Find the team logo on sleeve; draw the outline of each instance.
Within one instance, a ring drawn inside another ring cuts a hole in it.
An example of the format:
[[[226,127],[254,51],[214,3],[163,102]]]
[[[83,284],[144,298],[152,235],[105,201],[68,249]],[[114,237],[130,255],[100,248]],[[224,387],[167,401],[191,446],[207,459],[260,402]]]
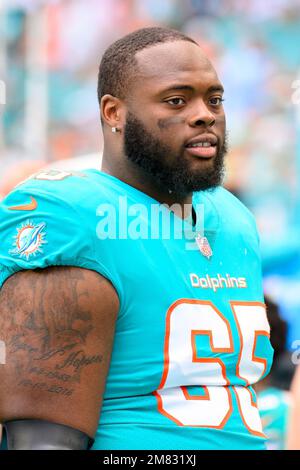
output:
[[[43,253],[42,246],[47,242],[45,239],[46,233],[44,230],[46,226],[44,222],[37,224],[32,223],[31,221],[27,221],[26,223],[17,228],[17,234],[14,238],[14,249],[10,251],[10,254],[18,255],[27,259],[28,260],[32,255],[35,256],[39,253]]]

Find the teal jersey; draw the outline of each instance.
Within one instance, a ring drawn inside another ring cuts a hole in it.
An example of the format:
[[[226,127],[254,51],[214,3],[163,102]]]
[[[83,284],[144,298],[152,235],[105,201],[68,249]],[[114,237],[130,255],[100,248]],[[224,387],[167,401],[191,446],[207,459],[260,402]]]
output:
[[[17,271],[52,266],[76,266],[96,271],[109,280],[118,294],[120,305],[116,326],[113,349],[99,424],[93,449],[265,449],[265,440],[252,384],[269,374],[273,352],[269,339],[269,329],[263,297],[258,237],[253,216],[233,195],[221,187],[193,194],[193,206],[198,218],[195,227],[188,218],[184,220],[154,199],[114,177],[95,170],[88,170],[81,174],[53,171],[36,175],[15,189],[0,205],[0,286]],[[20,210],[27,203],[32,211]]]
[[[269,387],[258,393],[258,405],[262,421],[263,428],[267,438],[267,450],[284,450],[286,445],[287,430],[289,413],[291,406],[291,397],[289,392],[273,387]]]

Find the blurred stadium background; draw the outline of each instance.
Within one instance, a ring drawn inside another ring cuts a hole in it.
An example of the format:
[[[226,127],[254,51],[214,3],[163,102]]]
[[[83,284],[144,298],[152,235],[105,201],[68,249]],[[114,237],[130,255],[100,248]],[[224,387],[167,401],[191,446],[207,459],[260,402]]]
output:
[[[199,41],[213,62],[225,87],[225,107],[227,114],[230,148],[227,163],[226,186],[238,196],[255,214],[260,229],[265,289],[266,293],[279,307],[280,316],[288,323],[287,348],[292,351],[294,341],[300,339],[300,99],[300,0],[33,0],[0,0],[0,74],[2,103],[0,107],[0,199],[17,183],[41,167],[51,165],[55,168],[71,168],[100,167],[102,141],[96,92],[97,70],[102,53],[111,42],[139,27],[154,25],[166,25],[181,30]],[[4,105],[4,83],[6,89]]]

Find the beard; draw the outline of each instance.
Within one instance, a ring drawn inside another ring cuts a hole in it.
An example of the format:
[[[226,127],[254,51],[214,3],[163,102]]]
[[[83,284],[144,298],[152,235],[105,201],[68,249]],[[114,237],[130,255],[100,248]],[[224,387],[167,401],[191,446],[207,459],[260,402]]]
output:
[[[183,147],[180,152],[176,152],[151,134],[144,126],[142,122],[135,117],[132,113],[128,113],[124,133],[124,152],[128,159],[140,169],[142,176],[156,186],[159,190],[171,192],[181,197],[197,191],[203,191],[214,188],[220,185],[223,179],[224,173],[224,160],[227,150],[227,145],[226,136],[225,136],[223,145],[217,144],[217,152],[212,164],[209,168],[195,169],[190,169],[189,159],[184,156],[185,147]]]

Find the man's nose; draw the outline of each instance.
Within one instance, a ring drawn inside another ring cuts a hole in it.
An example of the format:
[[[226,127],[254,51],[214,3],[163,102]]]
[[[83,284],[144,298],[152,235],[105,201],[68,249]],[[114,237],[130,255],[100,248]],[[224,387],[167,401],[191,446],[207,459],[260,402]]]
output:
[[[203,126],[208,127],[212,127],[215,123],[215,118],[214,114],[210,111],[204,102],[197,103],[197,107],[195,107],[194,112],[191,117],[189,122],[192,127]]]

